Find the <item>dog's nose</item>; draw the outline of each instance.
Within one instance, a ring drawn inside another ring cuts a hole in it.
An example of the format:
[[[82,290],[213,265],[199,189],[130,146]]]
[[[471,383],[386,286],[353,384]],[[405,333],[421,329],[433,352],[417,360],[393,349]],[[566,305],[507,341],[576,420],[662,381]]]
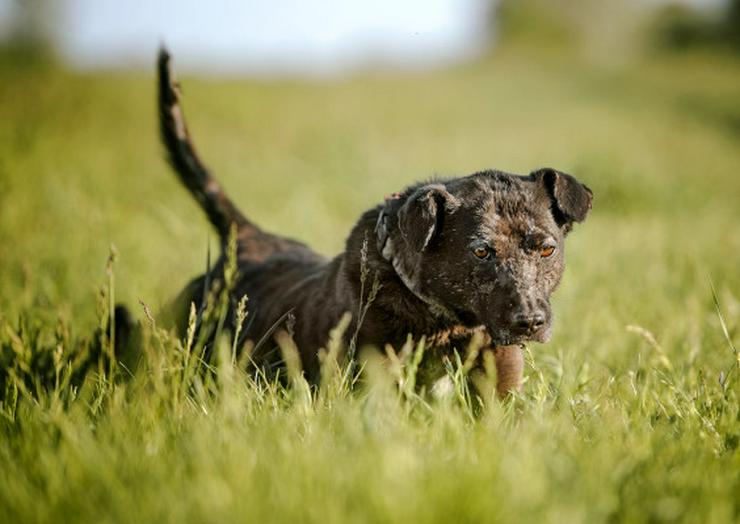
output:
[[[540,311],[529,313],[519,313],[514,315],[512,325],[518,331],[528,333],[532,333],[538,330],[545,324],[546,318],[544,313]]]

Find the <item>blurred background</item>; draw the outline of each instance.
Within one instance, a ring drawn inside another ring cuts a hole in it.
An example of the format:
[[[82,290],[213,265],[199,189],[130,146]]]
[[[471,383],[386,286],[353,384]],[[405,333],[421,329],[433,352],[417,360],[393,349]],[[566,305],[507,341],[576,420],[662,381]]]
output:
[[[157,134],[154,74],[155,52],[162,41],[171,49],[185,92],[184,107],[201,154],[247,215],[268,228],[306,241],[326,255],[336,254],[360,213],[407,184],[436,175],[462,175],[490,167],[523,174],[546,164],[574,174],[595,191],[594,212],[569,238],[567,275],[556,297],[557,337],[545,352],[578,346],[610,363],[621,362],[627,324],[643,325],[683,352],[705,322],[716,323],[709,282],[716,284],[729,319],[738,318],[740,187],[740,1],[577,0],[227,1],[0,0],[0,314],[12,317],[22,311],[79,319],[84,327],[95,321],[95,294],[102,281],[110,244],[117,246],[117,296],[138,311],[140,298],[154,309],[166,303],[192,277],[205,269],[206,245],[217,246],[205,218],[165,165]]]
[[[479,57],[495,47],[498,40],[515,36],[580,44],[592,52],[612,51],[624,58],[650,45],[683,49],[697,45],[740,46],[740,3],[734,0],[627,0],[619,2],[600,0],[523,1],[471,0],[366,0],[305,2],[300,0],[252,0],[243,2],[182,0],[177,2],[134,0],[124,3],[113,0],[0,0],[0,41],[49,50],[66,65],[77,69],[139,69],[151,66],[152,50],[164,41],[180,55],[180,67],[190,71],[247,76],[327,76],[380,67],[402,70],[438,67]]]

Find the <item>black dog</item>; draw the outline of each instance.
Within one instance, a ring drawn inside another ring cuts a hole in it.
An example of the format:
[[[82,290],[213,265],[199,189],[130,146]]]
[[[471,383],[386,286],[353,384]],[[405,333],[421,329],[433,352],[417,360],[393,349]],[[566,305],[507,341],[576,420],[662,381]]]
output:
[[[197,156],[186,127],[167,51],[159,52],[159,102],[161,134],[170,161],[182,182],[199,202],[225,244],[232,226],[236,230],[239,277],[233,291],[234,297],[249,296],[249,338],[259,340],[292,311],[294,336],[308,379],[317,380],[319,368],[318,349],[327,345],[328,334],[346,312],[352,312],[357,323],[362,267],[382,285],[360,326],[352,325],[346,335],[357,332],[357,345],[403,344],[409,334],[431,340],[438,345],[453,345],[476,331],[483,331],[490,346],[507,346],[528,341],[547,341],[551,330],[550,295],[560,281],[564,267],[564,238],[574,223],[584,220],[591,207],[592,191],[571,176],[552,169],[540,169],[524,177],[492,170],[463,177],[413,185],[363,214],[350,233],[345,251],[329,261],[303,244],[264,231],[251,222],[235,206]],[[183,291],[181,303],[200,302],[207,281],[221,278],[224,264],[223,254],[211,275],[196,279]]]

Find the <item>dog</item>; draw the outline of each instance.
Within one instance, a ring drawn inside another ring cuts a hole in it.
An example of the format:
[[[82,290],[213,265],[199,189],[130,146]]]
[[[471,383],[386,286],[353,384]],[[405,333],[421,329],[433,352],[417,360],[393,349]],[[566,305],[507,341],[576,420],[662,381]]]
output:
[[[354,314],[344,342],[354,335],[357,346],[402,346],[409,336],[425,339],[443,350],[461,346],[477,332],[490,348],[512,348],[528,341],[546,342],[551,336],[552,314],[549,300],[564,272],[564,240],[574,223],[583,221],[592,207],[592,191],[569,174],[550,168],[539,169],[524,177],[490,169],[459,178],[446,178],[411,185],[362,214],[348,236],[344,252],[328,260],[302,243],[265,231],[241,213],[197,155],[184,116],[169,53],[163,47],[158,58],[158,94],[161,138],[169,161],[180,180],[198,202],[219,234],[224,252],[231,232],[235,232],[238,276],[232,290],[233,303],[246,294],[249,300],[248,338],[260,341],[289,318],[305,375],[313,383],[320,377],[319,348],[326,347],[330,331],[348,311]],[[212,270],[189,283],[176,302],[186,306],[199,303],[209,285],[222,280],[226,259],[223,253]],[[381,287],[359,323],[361,301],[367,302],[369,284],[363,278],[363,270]],[[521,384],[521,353],[514,357],[514,378],[498,388],[501,394]],[[497,357],[500,376],[509,373]],[[185,322],[187,310],[178,315]]]

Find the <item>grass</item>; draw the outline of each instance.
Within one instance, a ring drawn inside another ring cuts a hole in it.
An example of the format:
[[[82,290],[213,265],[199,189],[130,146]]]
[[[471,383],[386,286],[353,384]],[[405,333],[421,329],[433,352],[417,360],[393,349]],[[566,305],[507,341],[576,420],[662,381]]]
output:
[[[614,68],[504,49],[493,57],[442,72],[408,75],[375,74],[324,83],[231,81],[185,78],[185,107],[200,151],[245,211],[268,228],[291,234],[328,254],[337,252],[358,213],[405,184],[435,174],[464,174],[490,166],[522,173],[542,165],[556,166],[585,180],[595,193],[594,214],[568,238],[568,270],[553,302],[557,317],[553,342],[530,347],[523,395],[504,403],[467,397],[459,363],[450,369],[457,394],[442,400],[400,384],[414,383],[415,353],[409,350],[390,372],[369,359],[362,381],[354,389],[329,365],[322,389],[311,392],[295,375],[290,388],[247,374],[229,358],[229,341],[222,338],[214,363],[199,362],[197,341],[179,340],[147,319],[139,299],[155,312],[205,266],[206,246],[215,242],[202,215],[165,166],[156,138],[153,77],[147,74],[75,74],[51,67],[0,68],[0,358],[3,366],[0,417],[0,520],[4,522],[218,522],[225,521],[388,522],[511,521],[558,522],[728,522],[740,520],[740,362],[737,350],[740,171],[740,66],[735,58],[703,55],[651,58]],[[107,322],[111,302],[126,301],[144,324],[144,370],[127,379],[128,368],[99,358],[112,348],[95,329]],[[87,375],[76,371],[85,357],[90,365]],[[109,261],[110,244],[116,245],[116,261]]]

